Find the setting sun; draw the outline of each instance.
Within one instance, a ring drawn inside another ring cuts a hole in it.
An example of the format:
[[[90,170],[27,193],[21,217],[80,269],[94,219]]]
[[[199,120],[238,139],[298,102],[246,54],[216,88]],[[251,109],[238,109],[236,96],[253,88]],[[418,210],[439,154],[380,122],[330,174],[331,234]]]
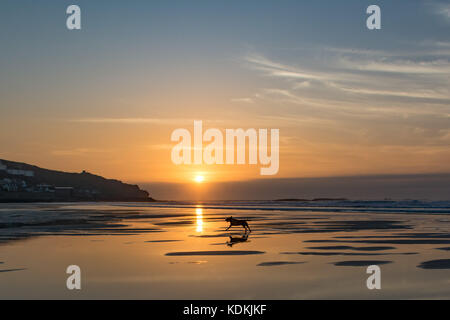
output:
[[[204,176],[200,175],[196,175],[198,176],[194,176],[196,177],[194,178],[195,182],[200,183],[204,182],[205,179]]]

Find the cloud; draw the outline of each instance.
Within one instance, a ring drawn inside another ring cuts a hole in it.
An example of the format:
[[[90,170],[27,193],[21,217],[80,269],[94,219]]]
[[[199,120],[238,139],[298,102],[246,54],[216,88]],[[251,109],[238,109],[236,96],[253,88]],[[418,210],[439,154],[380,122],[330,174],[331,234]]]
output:
[[[442,149],[448,146],[448,133],[447,129],[450,125],[450,60],[441,53],[450,49],[450,42],[428,40],[428,43],[409,43],[405,45],[408,49],[398,48],[394,51],[388,52],[359,49],[317,47],[311,55],[283,51],[282,58],[270,58],[262,53],[253,52],[244,56],[242,60],[244,66],[255,72],[261,79],[262,86],[251,96],[264,112],[260,117],[261,120],[272,120],[289,129],[291,135],[302,134],[306,135],[315,143],[322,141],[331,141],[340,147],[344,141],[358,142],[363,145],[380,146],[393,145],[397,148],[405,147],[405,153],[415,154],[410,146],[415,146],[424,152],[432,152],[436,158],[443,157]]]
[[[51,151],[51,154],[55,156],[79,156],[90,155],[94,153],[98,154],[99,153],[105,153],[112,152],[112,150],[108,149],[101,149],[95,148],[97,149],[85,148],[75,148],[73,149],[61,150],[57,150]]]
[[[450,4],[449,4],[438,3],[434,4],[434,12],[439,15],[450,21]]]
[[[385,56],[380,53],[366,50],[336,49],[327,48],[324,52],[328,52],[324,63],[319,66],[306,62],[293,65],[272,60],[260,54],[251,54],[244,57],[245,64],[252,69],[259,72],[264,76],[285,81],[278,84],[278,89],[267,90],[256,97],[278,94],[284,101],[288,99],[297,103],[308,103],[313,104],[314,100],[331,100],[333,103],[340,100],[351,102],[366,100],[368,105],[373,104],[368,101],[372,95],[382,96],[385,101],[390,98],[401,99],[405,101],[428,102],[443,104],[450,104],[450,65],[449,60],[441,57],[424,57],[416,56],[412,57],[407,54],[391,56]],[[448,43],[436,43],[432,49],[439,48],[447,48]],[[301,97],[293,92],[302,92]]]
[[[73,119],[69,120],[70,122],[91,123],[101,123],[122,124],[161,124],[170,123],[185,122],[187,119],[171,119],[149,118],[83,118],[81,119]]]
[[[360,94],[371,95],[394,96],[399,97],[416,98],[421,99],[419,98],[428,99],[442,99],[450,102],[448,95],[440,94],[426,90],[419,92],[402,91],[382,90],[360,89],[340,87],[342,90],[353,93]]]
[[[168,124],[172,125],[183,124],[188,124],[186,123],[192,124],[194,120],[201,120],[205,123],[215,123],[222,122],[222,120],[198,119],[190,118],[192,119],[184,118],[104,118],[98,117],[100,118],[88,118],[72,119],[68,120],[69,122],[80,123],[105,124],[162,124],[160,125]]]
[[[283,78],[299,79],[310,80],[325,80],[329,78],[329,76],[315,72],[309,72],[298,68],[283,64],[272,61],[265,57],[261,55],[257,54],[253,54],[245,57],[245,61],[249,63],[250,67],[256,70],[262,71],[268,76]]]
[[[357,70],[368,71],[394,73],[415,74],[444,74],[446,75],[450,73],[450,65],[448,60],[419,61],[404,60],[388,62],[380,61],[359,61],[353,62],[342,58],[341,63],[345,67]]]
[[[235,98],[230,100],[232,101],[230,102],[241,103],[247,103],[251,104],[255,102],[254,101],[252,98]]]

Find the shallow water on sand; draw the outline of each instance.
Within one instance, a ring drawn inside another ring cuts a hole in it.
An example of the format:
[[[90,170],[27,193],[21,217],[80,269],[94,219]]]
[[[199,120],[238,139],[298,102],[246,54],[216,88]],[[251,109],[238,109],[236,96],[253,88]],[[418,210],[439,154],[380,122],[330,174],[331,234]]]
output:
[[[447,203],[413,205],[402,203],[393,205],[366,203],[359,205],[342,203],[310,206],[292,203],[218,203],[196,204],[88,204],[0,204],[0,298],[109,299],[298,299],[321,298],[363,299],[382,298],[450,298],[450,211]],[[66,289],[66,268],[70,265],[77,265],[81,268],[82,290],[71,290]],[[375,264],[381,267],[381,290],[367,290],[367,266]],[[236,218],[247,219],[253,232],[249,233],[238,227],[225,231],[229,224],[223,220],[230,215]]]

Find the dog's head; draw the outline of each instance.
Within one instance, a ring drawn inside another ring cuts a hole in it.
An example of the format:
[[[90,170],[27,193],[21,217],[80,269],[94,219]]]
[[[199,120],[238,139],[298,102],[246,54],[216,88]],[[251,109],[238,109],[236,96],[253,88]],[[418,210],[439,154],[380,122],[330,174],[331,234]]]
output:
[[[226,217],[225,221],[230,222],[231,222],[232,218],[232,216],[231,216],[227,218]]]

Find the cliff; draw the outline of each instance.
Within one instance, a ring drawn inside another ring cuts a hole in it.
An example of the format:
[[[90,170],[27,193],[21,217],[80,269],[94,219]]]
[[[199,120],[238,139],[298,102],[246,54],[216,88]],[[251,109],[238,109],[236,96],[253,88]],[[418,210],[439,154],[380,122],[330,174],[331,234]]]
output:
[[[0,201],[4,202],[55,201],[155,201],[149,195],[147,191],[142,190],[136,185],[127,184],[117,180],[104,178],[84,171],[80,173],[72,173],[45,169],[32,165],[0,159]]]

